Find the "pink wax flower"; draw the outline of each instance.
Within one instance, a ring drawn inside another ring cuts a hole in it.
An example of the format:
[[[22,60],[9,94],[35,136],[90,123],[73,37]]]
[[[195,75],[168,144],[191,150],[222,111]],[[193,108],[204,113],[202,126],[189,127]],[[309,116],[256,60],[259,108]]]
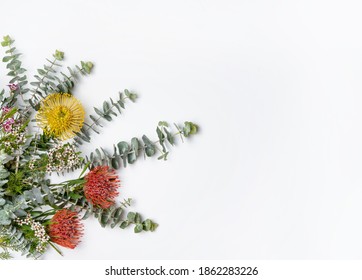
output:
[[[14,122],[15,122],[13,118],[10,118],[6,120],[5,123],[6,124],[14,124]]]
[[[1,109],[4,114],[8,113],[11,109],[11,108],[4,106],[6,107],[2,107]]]
[[[2,126],[5,132],[10,132],[12,128],[12,124],[14,124],[14,119],[11,118],[7,120],[2,124]]]
[[[12,126],[8,124],[3,124],[2,126],[5,132],[10,132],[12,128]]]
[[[15,91],[19,89],[19,86],[16,84],[10,84],[8,85],[11,91]]]

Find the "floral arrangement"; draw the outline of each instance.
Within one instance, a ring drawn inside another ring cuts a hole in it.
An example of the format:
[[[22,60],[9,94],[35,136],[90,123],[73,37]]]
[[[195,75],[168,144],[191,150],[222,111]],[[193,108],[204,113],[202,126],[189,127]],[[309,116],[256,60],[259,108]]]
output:
[[[42,68],[38,69],[33,82],[29,82],[13,40],[6,35],[0,45],[5,48],[5,55],[2,60],[6,65],[10,79],[6,90],[0,91],[0,247],[0,259],[9,259],[11,251],[17,251],[29,257],[40,258],[49,248],[53,248],[61,254],[60,246],[73,249],[78,245],[83,234],[82,220],[94,215],[103,227],[119,228],[123,229],[133,226],[135,233],[146,231],[154,231],[158,225],[150,219],[143,219],[138,212],[127,212],[131,204],[131,198],[117,203],[119,192],[120,182],[116,169],[135,163],[138,158],[158,155],[158,159],[166,160],[171,146],[175,144],[175,137],[179,136],[182,140],[196,133],[199,128],[193,122],[186,122],[182,125],[175,124],[174,132],[165,121],[160,121],[156,129],[158,141],[151,141],[145,134],[140,138],[134,137],[129,142],[121,141],[114,145],[112,153],[102,148],[97,149],[89,155],[83,156],[80,149],[83,143],[90,142],[92,133],[98,133],[104,121],[110,121],[123,112],[127,101],[135,102],[137,98],[136,94],[127,90],[119,94],[116,100],[110,99],[104,102],[101,108],[94,108],[94,112],[87,117],[81,102],[71,94],[79,76],[91,74],[93,63],[81,61],[79,66],[67,67],[66,73],[60,71],[64,53],[57,50]],[[52,183],[51,173],[59,174],[74,173],[75,178],[58,183]]]

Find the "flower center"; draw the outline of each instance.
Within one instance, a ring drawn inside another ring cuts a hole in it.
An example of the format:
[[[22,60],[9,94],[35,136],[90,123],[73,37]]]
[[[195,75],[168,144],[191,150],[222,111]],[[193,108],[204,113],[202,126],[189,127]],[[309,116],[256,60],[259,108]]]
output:
[[[72,112],[68,107],[62,106],[58,106],[47,112],[46,117],[48,120],[49,128],[51,128],[51,132],[56,136],[58,136],[71,125],[72,121]]]

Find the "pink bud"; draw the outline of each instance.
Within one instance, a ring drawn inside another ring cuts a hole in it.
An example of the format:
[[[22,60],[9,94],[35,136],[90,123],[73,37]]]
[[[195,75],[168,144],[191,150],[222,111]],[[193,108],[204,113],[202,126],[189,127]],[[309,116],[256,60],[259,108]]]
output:
[[[19,89],[19,86],[16,84],[10,84],[8,85],[11,91],[15,91]]]

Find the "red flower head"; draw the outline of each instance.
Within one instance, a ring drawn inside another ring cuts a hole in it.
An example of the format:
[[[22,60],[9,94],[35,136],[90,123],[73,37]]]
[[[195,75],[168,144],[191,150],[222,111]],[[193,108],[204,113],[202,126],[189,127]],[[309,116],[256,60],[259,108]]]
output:
[[[107,166],[98,166],[91,170],[85,177],[84,193],[87,200],[94,205],[106,209],[114,204],[114,199],[119,195],[117,190],[120,186],[120,182],[117,175],[115,171]]]
[[[68,248],[73,249],[79,244],[81,236],[83,235],[83,227],[78,216],[76,212],[67,209],[63,209],[56,212],[52,219],[50,224],[48,227],[48,232],[51,241],[60,245]]]

